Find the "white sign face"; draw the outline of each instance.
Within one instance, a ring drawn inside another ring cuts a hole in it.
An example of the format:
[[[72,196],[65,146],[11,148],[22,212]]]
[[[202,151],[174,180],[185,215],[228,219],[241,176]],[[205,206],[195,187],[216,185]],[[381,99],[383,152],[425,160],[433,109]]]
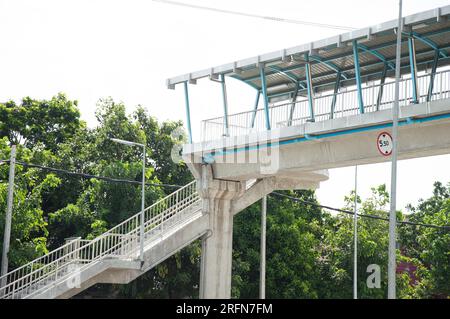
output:
[[[378,135],[377,142],[377,146],[380,153],[384,156],[390,156],[392,153],[393,145],[393,141],[392,137],[389,133],[385,132],[383,132]]]

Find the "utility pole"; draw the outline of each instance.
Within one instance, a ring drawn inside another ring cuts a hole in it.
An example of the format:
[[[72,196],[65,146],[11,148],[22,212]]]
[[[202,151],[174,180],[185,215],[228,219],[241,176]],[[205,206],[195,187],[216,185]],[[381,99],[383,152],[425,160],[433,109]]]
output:
[[[7,274],[8,270],[8,256],[10,243],[11,227],[12,214],[13,206],[14,184],[15,172],[16,150],[16,145],[12,145],[11,149],[9,175],[8,187],[7,200],[7,208],[5,221],[4,236],[2,256],[1,269],[1,276]],[[3,287],[6,283],[5,277],[0,284]]]
[[[358,167],[356,164],[355,169],[355,174],[354,203],[354,262],[353,283],[353,297],[354,299],[358,299],[357,294],[357,243],[358,238],[357,229],[357,179]]]
[[[260,254],[260,290],[260,299],[265,299],[265,283],[266,261],[266,225],[267,203],[267,196],[262,197],[262,202],[261,225],[261,231]]]
[[[389,227],[388,276],[388,299],[396,299],[396,199],[397,177],[397,164],[398,142],[398,128],[399,106],[399,86],[401,66],[400,67],[401,59],[401,44],[403,24],[402,13],[402,0],[399,0],[399,12],[397,32],[396,63],[396,67],[395,74],[396,78],[395,89],[395,100],[393,108],[393,124],[392,133],[393,145],[391,171],[391,189],[390,204]]]
[[[141,267],[143,266],[144,262],[144,253],[145,231],[145,178],[146,156],[146,148],[145,144],[142,144],[143,151],[142,166],[142,184],[141,189],[142,187],[141,194],[141,204],[140,225],[140,255]],[[162,226],[164,221],[162,219]]]

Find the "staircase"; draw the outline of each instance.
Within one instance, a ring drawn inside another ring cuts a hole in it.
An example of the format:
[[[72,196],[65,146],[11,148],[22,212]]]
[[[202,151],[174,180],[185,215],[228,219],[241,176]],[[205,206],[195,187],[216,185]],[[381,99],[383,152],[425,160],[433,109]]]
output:
[[[201,210],[201,200],[196,189],[196,182],[193,181],[144,210],[144,261],[140,261],[140,212],[129,218],[93,240],[75,239],[41,257],[34,260],[0,277],[0,299],[49,298],[68,298],[96,283],[127,283],[133,280],[207,232],[208,225]]]

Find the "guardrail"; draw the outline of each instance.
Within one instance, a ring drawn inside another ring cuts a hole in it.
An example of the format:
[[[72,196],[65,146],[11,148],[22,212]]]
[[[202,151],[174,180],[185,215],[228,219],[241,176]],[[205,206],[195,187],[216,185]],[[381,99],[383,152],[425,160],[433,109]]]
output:
[[[79,238],[73,239],[62,246],[0,277],[0,298],[20,298],[29,297],[34,295],[51,285],[75,275],[93,264],[105,258],[114,258],[135,259],[139,257],[139,248],[140,212],[139,212],[93,240],[86,240]],[[144,240],[148,241],[174,226],[185,218],[190,216],[184,212],[190,207],[200,201],[195,180],[145,209],[144,214],[145,231]]]
[[[360,114],[356,89],[347,90],[343,88],[341,92],[315,96],[313,101],[314,109],[314,122]],[[294,125],[299,125],[311,120],[308,101],[305,97],[293,102],[269,106],[269,115],[271,128],[276,128]],[[266,131],[264,109],[259,109],[228,115],[228,136],[236,136],[245,135],[255,132]],[[362,92],[364,104],[364,112],[372,112],[393,108],[395,93],[395,80],[382,85],[378,84],[363,87]],[[218,117],[202,121],[202,141],[208,141],[223,138],[225,133],[224,117]],[[431,100],[450,98],[450,69],[435,73],[433,85],[434,89]],[[412,78],[400,79],[400,95],[399,100],[400,106],[411,104],[413,99],[412,94]],[[432,74],[425,74],[417,77],[418,93],[418,103],[427,102],[428,90]],[[381,87],[383,95],[379,104],[378,97]],[[334,110],[330,109],[334,98],[336,100]]]

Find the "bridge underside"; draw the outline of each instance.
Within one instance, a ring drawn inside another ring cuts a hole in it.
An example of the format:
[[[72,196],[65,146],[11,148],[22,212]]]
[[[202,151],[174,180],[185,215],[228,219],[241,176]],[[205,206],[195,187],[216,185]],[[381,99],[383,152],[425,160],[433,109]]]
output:
[[[145,244],[144,253],[144,260],[143,264],[139,259],[138,252],[126,259],[108,258],[100,260],[85,267],[78,265],[80,270],[76,272],[77,266],[73,267],[74,270],[72,275],[51,285],[46,289],[42,289],[39,293],[32,296],[32,298],[45,299],[64,299],[69,298],[81,292],[95,284],[103,283],[118,284],[127,284],[134,280],[197,239],[201,238],[209,230],[208,220],[207,216],[202,214],[200,203],[186,209],[186,215],[190,215],[182,223],[151,240]],[[166,223],[166,227],[170,228],[167,222],[177,222],[169,219]]]

